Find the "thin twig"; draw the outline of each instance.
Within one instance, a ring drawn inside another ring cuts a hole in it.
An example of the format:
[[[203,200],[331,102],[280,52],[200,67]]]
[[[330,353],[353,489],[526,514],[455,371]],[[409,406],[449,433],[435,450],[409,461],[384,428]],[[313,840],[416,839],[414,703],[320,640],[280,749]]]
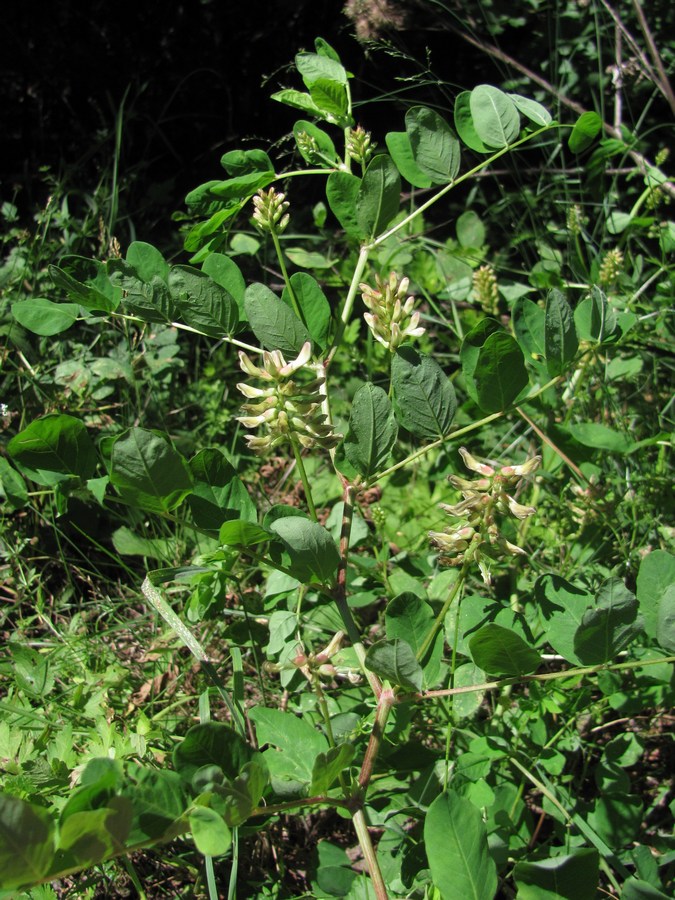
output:
[[[449,25],[449,29],[468,43],[518,71],[540,87],[552,95],[563,105],[574,111],[579,116],[589,111],[585,107],[570,98],[557,89],[548,81],[497,47],[464,32],[459,28]],[[629,149],[628,153],[644,175],[652,165],[644,156],[635,150]],[[665,181],[658,186],[675,199],[675,185],[670,181]],[[612,137],[621,139],[621,134],[617,134],[612,124],[603,122],[603,129]]]

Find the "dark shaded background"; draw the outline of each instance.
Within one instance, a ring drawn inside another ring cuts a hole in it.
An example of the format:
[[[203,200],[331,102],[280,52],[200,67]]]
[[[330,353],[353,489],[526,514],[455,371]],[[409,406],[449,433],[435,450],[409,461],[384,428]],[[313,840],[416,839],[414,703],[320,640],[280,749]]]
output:
[[[446,0],[442,5],[425,0],[363,0],[360,6],[394,11],[391,20],[380,27],[377,36],[389,42],[389,51],[358,42],[354,34],[357,25],[363,40],[363,24],[348,19],[342,10],[348,0],[138,0],[135,4],[97,0],[53,0],[45,4],[7,0],[2,4],[2,52],[0,56],[0,200],[15,202],[25,222],[46,201],[55,180],[74,203],[86,203],[99,184],[109,186],[119,141],[119,239],[143,235],[152,240],[158,229],[176,230],[168,217],[183,206],[184,194],[202,182],[223,175],[218,162],[223,152],[239,147],[267,147],[291,130],[295,112],[268,98],[280,86],[302,87],[290,65],[297,50],[311,49],[318,34],[335,46],[347,68],[357,76],[353,83],[354,99],[380,97],[381,102],[369,105],[361,123],[380,137],[388,130],[402,128],[405,101],[439,104],[449,111],[456,91],[483,82],[502,83],[507,69],[450,31],[455,26],[483,37],[551,79],[557,62],[549,50],[568,31],[568,38],[593,17],[582,3],[573,18],[559,17],[556,4],[544,4],[534,12],[529,4],[494,0],[488,6],[494,17],[488,22],[481,3]],[[571,38],[579,75],[574,98],[593,109],[599,97],[597,75],[608,81],[591,48],[585,56]],[[673,5],[671,0],[653,0],[647,11],[663,48],[672,41]],[[608,21],[603,38],[611,47],[613,23]],[[653,105],[653,120],[661,120],[663,102]]]
[[[51,189],[40,169],[46,166],[61,185],[91,192],[100,180],[109,179],[119,125],[120,217],[131,219],[137,232],[152,228],[168,213],[181,208],[184,195],[199,183],[223,174],[218,163],[221,153],[239,146],[266,146],[291,130],[294,112],[268,99],[281,86],[302,86],[288,67],[299,48],[313,49],[313,39],[320,34],[336,47],[346,66],[375,91],[391,89],[394,77],[414,71],[416,65],[382,53],[370,55],[354,36],[354,24],[343,14],[344,0],[200,0],[177,2],[140,0],[134,5],[75,0],[52,2],[46,11],[35,3],[11,1],[3,5],[4,44],[0,62],[0,89],[3,99],[0,135],[0,199],[13,201],[23,214],[44,203]],[[451,57],[447,54],[448,36],[423,30],[420,9],[409,3],[409,19],[390,31],[393,40],[423,61],[429,40],[438,46],[434,58],[447,78],[456,70],[468,75],[456,46]],[[383,120],[364,124],[385,130],[385,118],[400,128],[400,116],[392,120],[391,104],[380,104],[370,115]],[[355,90],[368,90],[357,80]]]

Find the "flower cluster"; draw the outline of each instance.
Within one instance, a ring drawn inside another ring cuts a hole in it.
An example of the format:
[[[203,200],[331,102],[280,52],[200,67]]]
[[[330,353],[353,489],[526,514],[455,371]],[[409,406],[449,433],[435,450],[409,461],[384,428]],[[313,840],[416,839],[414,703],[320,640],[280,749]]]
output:
[[[571,235],[576,236],[580,235],[582,232],[584,227],[588,220],[586,216],[584,215],[582,207],[578,204],[573,204],[568,208],[567,213],[566,222],[567,228]]]
[[[396,272],[392,272],[386,282],[376,276],[376,289],[366,284],[360,284],[363,301],[370,312],[364,314],[364,318],[375,338],[393,353],[407,337],[417,337],[423,334],[425,329],[419,325],[420,313],[414,310],[415,300],[413,296],[406,297],[410,279],[405,277],[400,279]]]
[[[374,151],[375,145],[372,141],[370,133],[364,130],[360,125],[356,128],[349,131],[346,142],[346,149],[350,158],[358,163],[364,168],[372,156]]]
[[[499,298],[496,274],[494,269],[491,265],[485,264],[473,272],[473,289],[475,300],[488,315],[497,315],[499,307]]]
[[[449,477],[450,483],[462,493],[463,499],[455,505],[442,504],[442,508],[452,516],[466,520],[449,531],[429,533],[430,541],[441,551],[440,562],[449,565],[458,565],[468,562],[477,562],[486,585],[490,583],[490,561],[498,559],[501,555],[514,555],[525,554],[524,550],[508,541],[501,533],[497,517],[524,519],[535,513],[535,508],[519,504],[513,496],[522,478],[535,471],[541,462],[541,457],[536,456],[519,465],[495,468],[476,459],[464,448],[460,448],[460,453],[467,468],[481,477],[471,480],[455,475]]]
[[[604,256],[601,263],[599,271],[599,281],[602,286],[607,288],[613,285],[618,279],[623,272],[624,262],[624,256],[620,249],[616,248],[607,252]]]
[[[305,448],[320,447],[331,449],[339,443],[341,435],[336,434],[321,409],[323,398],[321,391],[325,378],[316,376],[308,383],[300,384],[290,377],[308,364],[311,354],[311,342],[306,342],[295,360],[287,363],[281,351],[264,351],[262,367],[255,365],[244,351],[239,351],[240,366],[245,373],[266,382],[266,387],[258,388],[242,382],[236,386],[246,398],[255,401],[241,406],[246,415],[238,417],[238,421],[246,428],[265,426],[267,434],[259,436],[249,435],[246,439],[253,452],[261,453],[295,441]]]
[[[261,189],[253,199],[254,210],[253,219],[256,226],[261,232],[281,234],[287,227],[290,217],[286,211],[289,206],[284,194],[276,191],[272,186],[268,191]]]

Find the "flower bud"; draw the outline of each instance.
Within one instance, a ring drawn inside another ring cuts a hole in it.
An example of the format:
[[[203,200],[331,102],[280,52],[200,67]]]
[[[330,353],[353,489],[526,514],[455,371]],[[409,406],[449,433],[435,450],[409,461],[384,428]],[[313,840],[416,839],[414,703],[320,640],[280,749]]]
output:
[[[272,187],[267,191],[261,189],[253,199],[254,210],[253,219],[256,226],[262,233],[282,234],[289,222],[289,215],[285,213],[289,206],[284,194],[278,192]]]

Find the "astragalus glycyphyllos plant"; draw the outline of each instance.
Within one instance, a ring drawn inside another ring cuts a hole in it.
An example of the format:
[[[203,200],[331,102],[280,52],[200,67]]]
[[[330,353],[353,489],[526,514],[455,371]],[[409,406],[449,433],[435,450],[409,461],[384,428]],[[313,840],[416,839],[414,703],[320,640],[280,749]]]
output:
[[[91,423],[61,411],[36,419],[8,441],[8,469],[57,494],[63,510],[73,497],[138,512],[137,529],[158,518],[190,534],[190,557],[147,573],[142,594],[199,662],[208,680],[195,725],[179,728],[161,766],[146,757],[90,761],[70,795],[48,810],[15,793],[1,795],[0,824],[27,848],[20,858],[5,852],[0,885],[9,891],[188,834],[203,856],[209,894],[258,896],[287,893],[281,877],[258,874],[240,848],[263,829],[273,844],[294,831],[293,816],[310,815],[328,837],[316,846],[302,888],[318,897],[435,897],[549,896],[563,880],[583,898],[639,882],[650,872],[643,853],[632,856],[642,819],[626,782],[636,746],[616,743],[599,764],[584,744],[582,714],[598,719],[620,707],[628,679],[650,684],[656,707],[669,696],[671,556],[656,547],[637,571],[636,594],[608,567],[577,583],[557,540],[551,498],[570,480],[597,484],[597,462],[577,449],[619,438],[575,419],[575,390],[590,365],[621,347],[634,322],[597,284],[545,285],[534,270],[532,290],[499,293],[485,258],[485,228],[478,215],[458,214],[457,237],[432,251],[422,225],[441,200],[501,158],[525,146],[554,158],[564,134],[541,103],[485,84],[458,95],[451,124],[430,106],[408,109],[403,128],[376,142],[355,122],[349,76],[332,47],[318,38],[314,52],[299,53],[295,61],[306,90],[284,89],[274,98],[306,115],[292,126],[300,164],[280,172],[263,149],[232,150],[221,159],[227,177],[198,186],[186,199],[194,220],[184,238],[191,265],[169,264],[152,245],[135,241],[121,260],[67,262],[52,271],[55,283],[94,322],[104,316],[128,329],[165,328],[232,346],[227,373],[236,402],[227,435],[186,457],[165,431],[138,426],[93,437]],[[304,215],[302,177],[325,180],[325,201],[312,208],[317,236],[290,230]],[[582,528],[573,548],[583,561],[594,552]],[[363,861],[356,869],[342,849],[354,839]],[[650,438],[620,445],[627,458]]]

